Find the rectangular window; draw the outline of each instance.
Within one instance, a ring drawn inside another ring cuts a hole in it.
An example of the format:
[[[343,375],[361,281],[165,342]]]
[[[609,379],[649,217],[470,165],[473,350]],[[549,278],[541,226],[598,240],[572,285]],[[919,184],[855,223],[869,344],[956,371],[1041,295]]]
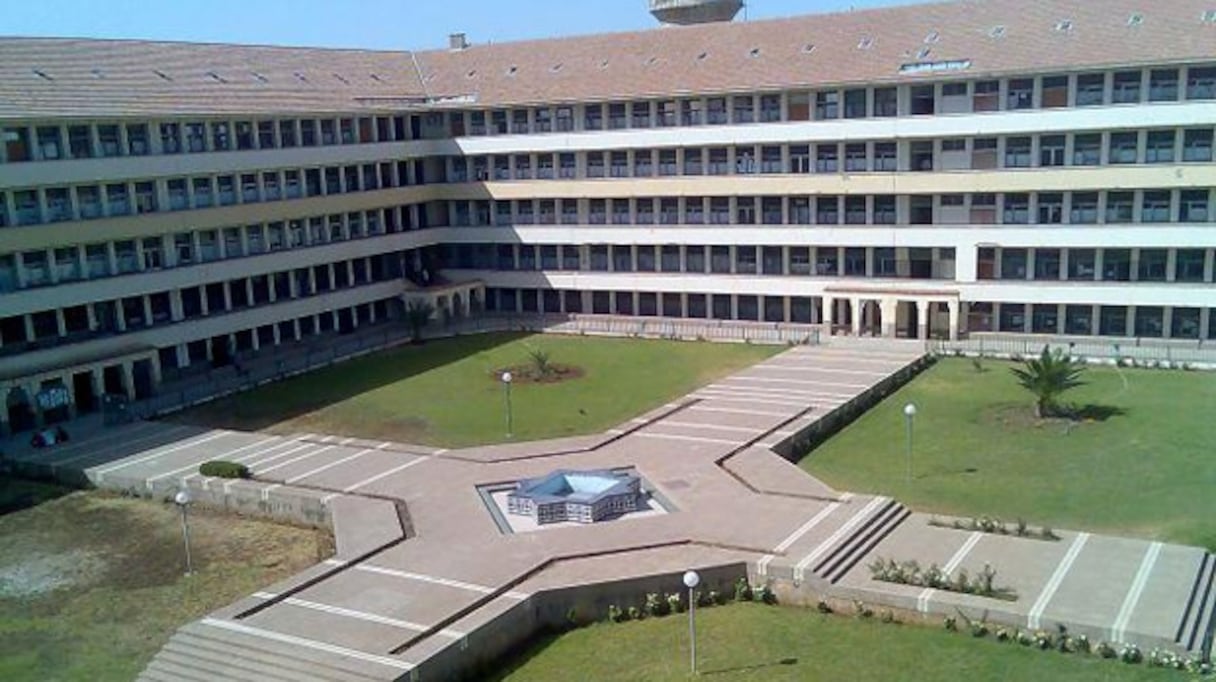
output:
[[[1137,162],[1138,156],[1139,132],[1119,132],[1110,134],[1109,159],[1109,164],[1132,164]]]
[[[604,125],[603,104],[587,104],[584,109],[584,130],[602,130]]]
[[[1106,199],[1106,223],[1130,223],[1134,221],[1134,193],[1129,191],[1121,192],[1107,192]]]
[[[1094,249],[1070,249],[1068,253],[1068,279],[1090,281],[1094,280],[1096,271],[1096,253]]]
[[[1105,74],[1087,74],[1079,75],[1077,79],[1077,87],[1075,103],[1077,107],[1086,106],[1099,106],[1105,103]]]
[[[874,171],[879,172],[892,172],[896,171],[898,166],[897,157],[897,148],[895,143],[875,143],[874,148]]]
[[[1180,214],[1180,222],[1208,222],[1212,219],[1209,204],[1209,190],[1205,189],[1185,190],[1181,191]]]
[[[1070,222],[1074,224],[1097,224],[1098,218],[1099,193],[1095,192],[1077,192],[1072,194],[1071,200]]]
[[[754,112],[754,98],[751,96],[736,96],[732,97],[733,115],[733,121],[736,123],[751,123],[755,121]]]
[[[292,120],[279,121],[279,137],[280,143],[283,148],[293,148],[297,146],[296,123]]]
[[[127,127],[128,153],[133,156],[142,156],[149,154],[149,139],[148,126],[145,124],[129,124]]]
[[[69,157],[76,159],[89,158],[93,157],[91,139],[91,131],[89,126],[77,125],[68,127]]]
[[[892,87],[887,87],[883,88],[875,88],[873,92],[874,100],[874,110],[873,115],[876,117],[894,117],[898,115],[898,93],[896,88]]]
[[[1003,200],[1003,222],[1006,224],[1029,224],[1029,195],[1024,193],[1012,193],[1010,194],[1005,194]]]
[[[1038,208],[1038,224],[1058,224],[1063,222],[1063,195],[1060,193],[1040,193],[1037,198]]]
[[[1005,167],[1010,168],[1021,168],[1030,167],[1032,158],[1031,151],[1032,142],[1030,137],[1011,137],[1006,139],[1005,144]]]
[[[1179,93],[1179,75],[1177,69],[1155,69],[1150,71],[1149,102],[1177,101]]]
[[[1014,79],[1009,81],[1006,102],[1006,110],[1021,110],[1033,108],[1034,103],[1034,79]]]
[[[1097,166],[1101,160],[1102,135],[1094,132],[1093,134],[1078,134],[1074,136],[1073,166]]]
[[[1054,77],[1044,77],[1042,80],[1042,108],[1057,108],[1069,106],[1069,97],[1068,78],[1065,76],[1058,76]]]
[[[1186,96],[1188,100],[1207,100],[1216,99],[1216,67],[1190,67],[1188,71]]]
[[[99,125],[97,129],[100,147],[100,155],[104,157],[116,157],[121,155],[120,137],[119,126],[110,124],[111,125]]]
[[[975,83],[972,104],[973,111],[978,112],[998,111],[1000,108],[1000,100],[999,96],[1000,88],[1000,82],[995,80],[979,81]]]
[[[926,85],[924,86],[912,86],[910,94],[910,113],[913,115],[931,115],[935,113],[936,105],[935,85]]]
[[[1175,280],[1182,282],[1203,282],[1206,253],[1204,249],[1180,249],[1176,251],[1175,264]]]
[[[1191,129],[1184,131],[1182,162],[1210,162],[1213,158],[1213,129]]]
[[[1066,139],[1064,135],[1045,135],[1040,138],[1040,166],[1045,167],[1056,167],[1065,165],[1065,161]]]
[[[1116,104],[1132,104],[1140,102],[1143,75],[1140,71],[1129,71],[1127,72],[1115,72],[1113,80],[1112,101]]]
[[[835,119],[839,117],[839,93],[834,91],[816,93],[815,120],[824,120]]]
[[[1174,151],[1175,147],[1175,130],[1160,130],[1158,131],[1150,131],[1147,136],[1145,163],[1173,163],[1175,159]]]
[[[867,117],[868,113],[868,94],[866,89],[853,89],[845,91],[844,96],[844,117],[850,119]]]

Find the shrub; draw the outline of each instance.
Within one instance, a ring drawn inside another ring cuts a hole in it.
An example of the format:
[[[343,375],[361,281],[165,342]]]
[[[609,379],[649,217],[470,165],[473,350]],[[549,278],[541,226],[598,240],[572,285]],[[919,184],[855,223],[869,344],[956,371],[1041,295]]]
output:
[[[1119,658],[1124,662],[1130,664],[1136,664],[1143,661],[1143,654],[1139,648],[1133,644],[1124,644],[1119,652]]]
[[[894,624],[898,622],[892,610],[887,609],[881,612],[880,619],[882,623],[890,624]]]
[[[952,632],[956,632],[958,629],[957,621],[956,617],[952,616],[946,616],[943,620],[943,625],[946,630]]]
[[[755,599],[765,604],[774,605],[777,603],[777,598],[770,585],[767,583],[758,587],[753,587],[752,591]]]
[[[1112,644],[1102,641],[1095,646],[1095,651],[1101,658],[1112,659],[1117,656],[1117,652]]]
[[[855,616],[861,619],[868,619],[873,617],[874,613],[872,609],[868,607],[865,603],[859,600],[854,600]]]
[[[1041,529],[1040,534],[1043,539],[1052,540],[1058,540],[1059,536],[1055,534],[1052,528],[1045,526]]]
[[[613,604],[608,607],[608,619],[612,622],[619,623],[627,620],[627,612],[622,611],[617,605]]]
[[[817,602],[816,607],[817,611],[822,614],[832,614],[834,611],[832,607],[825,601],[821,599]]]
[[[1031,646],[1034,642],[1034,637],[1029,632],[1023,631],[1018,631],[1016,634],[1016,639],[1017,643],[1023,646]]]
[[[679,593],[669,593],[666,597],[668,608],[668,612],[682,613],[686,610],[686,606]]]
[[[995,639],[999,642],[1010,642],[1014,640],[1014,633],[1002,626],[995,631]]]
[[[659,593],[648,593],[646,596],[644,609],[647,614],[652,616],[659,617],[667,615],[669,607],[669,603],[659,597]]]
[[[989,629],[986,623],[982,621],[974,621],[970,622],[969,627],[971,635],[976,638],[985,638],[989,633]]]
[[[1052,648],[1055,643],[1053,635],[1048,632],[1040,630],[1036,632],[1033,639],[1036,647],[1042,650],[1047,650]]]
[[[626,611],[626,616],[628,620],[640,620],[644,618],[644,612],[636,606],[630,606]]]
[[[251,477],[251,473],[249,469],[246,465],[235,462],[220,460],[213,460],[202,463],[199,468],[199,474],[203,476],[231,479],[247,479]]]
[[[753,593],[750,585],[745,577],[741,577],[736,581],[734,589],[735,599],[737,601],[753,601]]]
[[[1028,529],[1026,521],[1022,518],[1018,518],[1016,522],[1016,534],[1020,537],[1025,537],[1028,533]]]
[[[1091,643],[1086,635],[1082,634],[1072,638],[1073,649],[1077,652],[1083,654],[1089,654],[1091,651]]]

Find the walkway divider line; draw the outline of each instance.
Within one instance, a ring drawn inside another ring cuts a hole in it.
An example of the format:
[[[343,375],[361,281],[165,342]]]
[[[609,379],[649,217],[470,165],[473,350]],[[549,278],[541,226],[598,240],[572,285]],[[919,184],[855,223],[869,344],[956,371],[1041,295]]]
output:
[[[1090,533],[1080,533],[1075,538],[1065,555],[1028,613],[1027,622],[1029,628],[1038,629],[1041,625],[1041,617],[1052,598],[1090,537]]]
[[[829,550],[840,540],[850,532],[876,509],[887,502],[888,498],[881,496],[874,498],[864,507],[842,525],[830,536],[816,547],[807,555],[795,565],[793,577],[796,583],[801,583],[805,576],[805,568]]]
[[[804,535],[815,527],[842,505],[837,502],[829,504],[801,526],[794,531],[773,549],[775,553],[781,553],[785,551]],[[757,572],[761,575],[767,575],[767,567],[775,557],[775,554],[766,554],[757,562]]]
[[[944,566],[942,572],[947,577],[955,571],[970,552],[983,537],[983,533],[977,531],[972,533],[964,543]],[[926,588],[918,595],[917,610],[922,613],[928,613],[929,605],[937,588]]]
[[[735,431],[755,435],[762,433],[766,430],[759,427],[745,427],[708,423],[696,423],[673,421],[665,421],[660,424],[666,426],[684,427],[688,428],[718,430],[731,431]]]
[[[368,448],[358,451],[353,454],[315,468],[293,477],[285,479],[284,483],[291,484],[345,463],[346,463],[370,453],[378,450],[375,448]]]
[[[1163,547],[1163,542],[1154,542],[1148,547],[1137,572],[1110,632],[1112,642],[1123,642],[1130,619],[1147,583],[1153,569]]]
[[[140,422],[120,431],[103,432],[95,436],[87,436],[82,440],[73,440],[62,446],[57,446],[54,455],[62,458],[59,462],[69,463],[76,460],[91,456],[103,451],[151,439],[163,434],[165,430],[156,430],[162,425],[150,422]],[[82,449],[88,452],[63,457]],[[180,426],[169,429],[171,431],[189,428],[184,426]]]
[[[174,476],[188,471],[197,470],[199,465],[198,463],[183,467],[149,477],[146,482],[148,490],[152,489],[154,481]],[[231,455],[263,445],[278,438],[278,436],[270,436],[270,437],[260,440],[221,454],[214,459],[228,459]]]
[[[96,479],[100,484],[105,474],[124,468],[155,459],[168,454],[211,441],[231,433],[227,431],[217,431],[200,438],[196,438],[167,448],[163,447],[153,451],[154,453],[133,460],[123,461],[104,467],[95,470]]]
[[[738,441],[732,441],[710,438],[648,432],[636,432],[631,436],[638,437],[657,438],[661,439],[693,442],[708,443],[718,445],[738,445]]]
[[[783,412],[766,412],[755,410],[738,409],[730,408],[715,407],[707,405],[699,405],[689,410],[691,411],[699,411],[729,413],[742,414],[770,417],[783,417],[787,415]]]
[[[394,474],[425,461],[430,458],[422,457],[418,458],[370,477],[364,480],[347,487],[342,490],[343,493],[348,493],[388,476]]]
[[[369,653],[327,643],[249,626],[231,621],[208,617],[199,622],[205,625],[238,633],[271,640],[368,662],[405,671],[413,670],[415,666],[407,661]]]
[[[381,615],[293,597],[289,597],[279,602],[290,605],[358,620],[386,625],[417,632],[425,631],[428,627],[422,624]],[[467,637],[467,633],[450,629],[440,630],[439,634],[451,638]],[[274,599],[279,594],[268,592],[256,592],[252,596],[258,599]]]

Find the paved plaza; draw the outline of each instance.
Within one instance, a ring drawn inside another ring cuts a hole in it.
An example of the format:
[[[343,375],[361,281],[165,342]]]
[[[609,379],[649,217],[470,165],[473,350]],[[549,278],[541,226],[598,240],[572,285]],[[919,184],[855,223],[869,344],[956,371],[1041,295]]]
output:
[[[943,528],[892,499],[833,490],[772,451],[800,432],[889,390],[924,362],[922,344],[894,342],[835,342],[796,347],[596,436],[453,450],[314,434],[286,436],[204,429],[168,422],[140,422],[26,457],[62,471],[80,471],[98,486],[163,497],[187,486],[200,500],[234,509],[333,523],[337,544],[335,557],[180,629],[144,673],[145,680],[439,679],[518,642],[557,608],[563,614],[589,592],[635,581],[676,592],[679,574],[692,567],[708,574],[771,580],[784,599],[851,599],[938,617],[960,610],[992,622],[1054,630],[1058,623],[1092,638],[1195,651],[1215,618],[1214,559],[1202,549],[1064,530],[1056,542]],[[556,469],[613,469],[632,467],[672,506],[669,513],[510,535],[499,530],[477,488],[544,475]],[[1009,601],[873,581],[867,566],[876,556],[976,573],[989,563],[1018,599]],[[196,465],[211,458],[239,461],[253,469],[255,480],[231,481],[200,477]]]

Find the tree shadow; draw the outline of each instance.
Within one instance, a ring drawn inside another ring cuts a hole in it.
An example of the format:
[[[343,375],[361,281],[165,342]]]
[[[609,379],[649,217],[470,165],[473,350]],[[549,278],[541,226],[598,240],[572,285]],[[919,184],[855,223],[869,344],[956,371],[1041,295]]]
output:
[[[362,394],[459,361],[470,356],[526,338],[528,333],[509,332],[465,335],[418,344],[403,345],[271,383],[264,387],[213,401],[171,416],[166,421],[205,427],[241,430],[261,430]]]
[[[749,664],[709,670],[700,670],[698,674],[705,676],[738,673],[747,673],[759,671],[769,668],[784,666],[793,666],[799,664],[799,659],[795,657],[788,657],[774,661],[770,661],[753,664]]]
[[[1117,406],[1094,404],[1088,404],[1082,405],[1072,404],[1063,408],[1062,415],[1075,421],[1089,421],[1104,422],[1111,418],[1127,415],[1127,410]]]

